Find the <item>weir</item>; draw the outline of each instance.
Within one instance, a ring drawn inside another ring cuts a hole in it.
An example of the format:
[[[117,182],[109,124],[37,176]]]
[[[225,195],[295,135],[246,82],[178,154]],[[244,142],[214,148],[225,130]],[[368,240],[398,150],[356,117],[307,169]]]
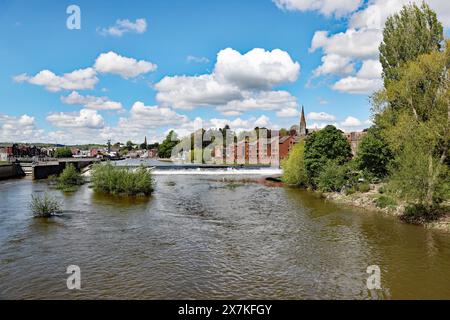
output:
[[[69,163],[73,164],[77,170],[81,170],[86,167],[94,163],[100,162],[100,160],[95,158],[90,158],[78,159],[69,158],[65,159],[61,159],[52,161],[30,162],[30,160],[21,160],[16,163],[20,166],[22,171],[24,172],[26,176],[34,180],[46,179],[52,175],[57,175],[61,173]]]

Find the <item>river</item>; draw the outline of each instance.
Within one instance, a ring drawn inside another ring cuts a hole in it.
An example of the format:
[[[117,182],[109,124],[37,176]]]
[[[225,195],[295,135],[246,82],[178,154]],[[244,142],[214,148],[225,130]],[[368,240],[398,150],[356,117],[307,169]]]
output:
[[[0,299],[279,299],[391,299],[450,298],[450,235],[403,223],[396,219],[365,211],[334,205],[302,190],[268,186],[256,183],[230,183],[229,179],[243,178],[239,175],[165,174],[155,174],[156,190],[150,198],[121,198],[95,194],[87,184],[74,193],[68,194],[52,189],[46,181],[33,182],[25,179],[0,182]],[[31,194],[51,193],[63,203],[64,211],[62,216],[49,219],[32,219],[28,204]],[[68,290],[66,286],[66,269],[71,264],[81,268],[82,290]],[[381,290],[368,290],[366,268],[377,264],[381,270]]]

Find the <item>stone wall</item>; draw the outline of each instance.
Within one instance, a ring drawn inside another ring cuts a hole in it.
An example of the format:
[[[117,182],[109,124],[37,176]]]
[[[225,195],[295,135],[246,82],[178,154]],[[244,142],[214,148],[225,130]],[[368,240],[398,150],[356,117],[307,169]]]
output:
[[[15,178],[17,178],[21,177],[25,175],[23,171],[19,165],[13,164],[9,164],[11,165],[1,165],[0,168],[0,180]]]

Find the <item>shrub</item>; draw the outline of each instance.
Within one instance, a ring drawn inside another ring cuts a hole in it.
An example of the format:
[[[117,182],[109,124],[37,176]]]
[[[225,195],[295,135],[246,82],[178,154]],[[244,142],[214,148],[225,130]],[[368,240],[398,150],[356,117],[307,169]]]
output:
[[[388,196],[382,195],[375,200],[375,203],[377,207],[382,209],[388,207],[392,207],[397,205],[396,201],[392,198]]]
[[[318,189],[324,192],[331,192],[340,191],[347,184],[348,180],[348,167],[344,165],[340,166],[340,165],[333,161],[329,161],[319,175],[318,182]]]
[[[63,190],[66,191],[72,191],[76,189],[76,188],[84,183],[84,179],[82,175],[78,172],[73,164],[68,164],[61,174],[60,175],[58,179],[58,188]]]
[[[355,188],[351,187],[350,188],[346,188],[345,190],[345,194],[347,195],[351,195],[355,193],[356,192]]]
[[[32,212],[35,217],[40,217],[47,218],[61,212],[61,206],[59,202],[50,196],[46,193],[43,197],[33,195],[29,206]]]
[[[118,167],[109,163],[105,165],[98,164],[93,167],[91,180],[95,191],[113,194],[136,196],[134,195],[150,195],[153,191],[154,182],[151,174],[145,167],[141,167],[134,171],[124,167]]]
[[[302,140],[300,143],[296,144],[290,152],[288,157],[282,161],[282,164],[281,164],[283,171],[282,181],[287,184],[291,185],[300,186],[307,186],[307,178],[306,171],[304,163],[304,143]]]
[[[366,193],[366,192],[370,191],[370,185],[367,183],[360,183],[359,185],[358,183],[357,190],[362,193]]]

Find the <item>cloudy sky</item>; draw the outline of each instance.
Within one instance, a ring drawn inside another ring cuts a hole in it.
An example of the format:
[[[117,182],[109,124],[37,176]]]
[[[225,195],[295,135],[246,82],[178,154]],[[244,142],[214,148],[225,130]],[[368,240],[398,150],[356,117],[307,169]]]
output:
[[[205,127],[222,127],[226,124],[239,131],[259,126],[274,128],[288,127],[297,123],[301,105],[305,106],[309,128],[333,124],[346,131],[356,131],[370,126],[370,94],[381,87],[381,67],[378,61],[378,47],[382,38],[382,27],[386,18],[411,0],[264,0],[252,1],[232,0],[96,1],[20,1],[0,0],[0,141],[46,142],[71,144],[92,142],[103,143],[107,140],[143,142],[145,136],[151,141],[160,141],[171,128],[183,135],[201,125]],[[448,36],[450,25],[450,0],[427,0],[445,26]],[[81,30],[67,29],[67,7],[75,3],[81,10]]]

